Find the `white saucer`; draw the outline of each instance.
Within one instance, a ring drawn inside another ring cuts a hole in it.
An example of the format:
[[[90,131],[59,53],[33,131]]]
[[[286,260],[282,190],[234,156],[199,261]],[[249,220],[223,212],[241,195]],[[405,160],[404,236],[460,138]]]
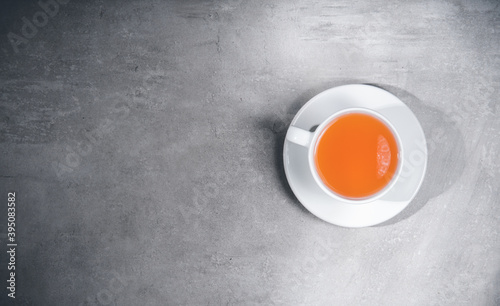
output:
[[[376,225],[390,219],[402,211],[412,201],[421,186],[425,174],[427,162],[427,148],[424,134],[419,122],[411,110],[398,98],[385,90],[371,85],[353,84],[336,87],[325,91],[315,96],[302,107],[292,121],[290,125],[306,130],[311,130],[335,113],[350,108],[366,108],[379,113],[391,123],[399,135],[401,142],[401,149],[402,171],[392,188],[379,199],[363,204],[354,204],[333,198],[320,188],[314,179],[308,164],[308,153],[307,148],[286,140],[284,144],[284,169],[291,188],[298,199],[310,212],[326,222],[345,227],[363,227]]]

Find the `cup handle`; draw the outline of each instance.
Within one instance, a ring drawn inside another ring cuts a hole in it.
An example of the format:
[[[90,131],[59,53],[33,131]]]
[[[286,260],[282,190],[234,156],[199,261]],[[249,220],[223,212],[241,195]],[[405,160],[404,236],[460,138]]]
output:
[[[287,140],[294,143],[305,147],[309,147],[312,139],[313,133],[310,132],[296,127],[294,126],[290,126],[287,132],[286,137]]]

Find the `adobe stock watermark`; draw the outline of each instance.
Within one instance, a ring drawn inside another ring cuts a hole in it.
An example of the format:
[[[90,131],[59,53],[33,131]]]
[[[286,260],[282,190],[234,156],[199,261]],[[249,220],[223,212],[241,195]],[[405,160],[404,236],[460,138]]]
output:
[[[197,228],[201,220],[209,220],[209,215],[206,210],[206,209],[211,202],[218,198],[220,194],[221,187],[227,184],[232,180],[228,172],[229,170],[220,170],[214,175],[208,177],[209,181],[201,185],[194,186],[192,190],[192,195],[191,202],[186,205],[179,205],[179,211],[182,216],[185,223],[191,225],[195,228]],[[231,167],[231,172],[234,177],[237,177],[245,172],[245,165],[249,162],[250,158],[244,157],[240,159],[235,167]],[[227,205],[222,204],[218,205],[223,209],[228,209]]]
[[[97,127],[89,131],[84,129],[80,131],[80,136],[84,139],[76,141],[71,145],[66,145],[66,154],[63,161],[54,161],[52,165],[58,179],[62,180],[67,174],[71,173],[81,165],[83,158],[89,155],[93,150],[97,146],[105,139],[105,137],[115,130],[118,123],[124,120],[129,116],[130,108],[128,104],[124,102],[117,102],[110,111],[110,116],[101,121]]]
[[[482,80],[482,84],[477,85],[484,89],[474,95],[462,100],[458,101],[459,103],[453,104],[451,111],[445,115],[444,120],[445,123],[451,124],[456,127],[465,125],[471,119],[471,115],[474,111],[480,115],[488,114],[488,104],[494,92],[493,86],[487,84],[486,80]],[[403,160],[403,167],[401,171],[401,179],[403,180],[412,176],[416,169],[422,166],[425,161],[425,156],[426,148],[427,146],[427,156],[432,155],[441,144],[443,144],[446,139],[446,132],[444,128],[438,127],[431,131],[430,135],[427,135],[426,143],[422,140],[415,139],[414,143],[416,147],[408,156],[409,158]]]
[[[44,1],[42,0],[38,2],[38,6],[43,10],[37,12],[33,14],[31,20],[25,17],[26,16],[22,17],[23,24],[22,25],[19,34],[11,32],[7,33],[7,38],[11,44],[12,48],[15,53],[19,53],[19,46],[23,44],[28,44],[29,40],[33,38],[38,34],[39,28],[45,27],[48,23],[50,18],[55,17],[58,13],[60,9],[60,5],[65,5],[71,1],[69,0],[50,0]]]
[[[79,306],[98,305],[109,305],[113,303],[116,299],[129,285],[130,279],[127,278],[115,271],[111,272],[114,276],[109,282],[106,287],[100,290],[97,294],[92,296],[88,296],[84,301],[79,303]]]
[[[195,185],[192,189],[192,197],[190,202],[179,206],[179,211],[185,223],[190,225],[196,228],[201,220],[209,220],[210,216],[207,209],[210,203],[217,199],[221,193],[221,188],[232,182],[236,179],[248,176],[247,183],[260,184],[264,184],[264,178],[261,173],[249,172],[252,168],[252,157],[245,156],[244,153],[238,157],[234,164],[227,165],[226,169],[220,169],[205,177],[206,181],[204,183]],[[271,138],[273,133],[281,133],[285,131],[287,126],[280,117],[273,123],[273,127],[265,130],[263,134],[258,135],[257,139],[249,138],[241,141],[240,148],[247,153],[252,153],[259,149],[265,142],[261,140],[267,140]],[[225,210],[229,208],[227,204],[222,202],[217,206]],[[245,200],[245,194],[243,194],[241,200]],[[255,211],[252,218],[256,218]],[[273,129],[272,133],[268,130]]]
[[[332,237],[326,236],[328,237],[316,237],[314,242],[307,255],[297,263],[294,263],[290,270],[285,275],[285,282],[290,285],[289,288],[292,292],[298,292],[306,288],[311,288],[315,285],[310,281],[323,273],[322,272],[323,266],[330,266],[326,264],[329,260],[332,260],[335,252],[336,244]],[[270,301],[273,305],[286,305],[287,303],[281,297],[271,294]]]
[[[206,220],[208,219],[208,214],[203,212],[211,201],[218,197],[220,193],[220,189],[218,184],[214,182],[204,184],[203,186],[194,186],[192,192],[192,202],[185,205],[180,205],[179,210],[186,224],[193,224],[196,229],[200,221],[200,217]]]

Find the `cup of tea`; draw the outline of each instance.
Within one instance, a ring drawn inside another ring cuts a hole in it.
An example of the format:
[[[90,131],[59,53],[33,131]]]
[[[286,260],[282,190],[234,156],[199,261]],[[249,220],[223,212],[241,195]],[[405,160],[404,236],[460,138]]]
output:
[[[288,141],[299,145],[308,150],[308,167],[317,185],[330,196],[337,200],[353,204],[361,204],[377,200],[389,191],[394,185],[400,175],[403,164],[401,139],[393,125],[381,114],[373,110],[365,108],[354,107],[344,109],[333,114],[319,124],[315,130],[309,131],[293,126],[289,127],[286,137]]]

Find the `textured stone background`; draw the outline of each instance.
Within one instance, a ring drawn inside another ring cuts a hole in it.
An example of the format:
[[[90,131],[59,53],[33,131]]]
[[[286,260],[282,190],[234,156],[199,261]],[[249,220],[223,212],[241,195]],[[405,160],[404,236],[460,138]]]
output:
[[[0,280],[7,279],[6,228],[8,190],[17,192],[17,305],[500,305],[500,124],[499,115],[500,71],[500,7],[498,1],[296,1],[70,1],[45,20],[37,1],[6,1],[0,5],[0,204]],[[381,225],[363,229],[346,229],[325,223],[307,212],[292,194],[284,177],[281,155],[285,129],[298,109],[310,98],[326,88],[349,83],[373,83],[391,91],[407,103],[421,121],[429,142],[429,166],[426,180],[416,199],[400,216]],[[9,32],[22,36],[23,16],[30,22],[37,16],[37,33],[25,31],[29,37],[19,42],[17,53],[8,39]],[[1,290],[0,303],[6,300],[6,288]]]

